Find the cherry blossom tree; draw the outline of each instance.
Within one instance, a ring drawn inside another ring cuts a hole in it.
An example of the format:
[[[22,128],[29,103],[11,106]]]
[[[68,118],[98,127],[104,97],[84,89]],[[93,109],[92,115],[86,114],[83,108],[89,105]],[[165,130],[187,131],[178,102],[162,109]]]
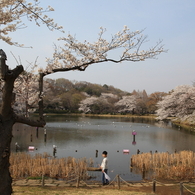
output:
[[[88,97],[81,101],[80,104],[79,111],[83,112],[84,113],[91,113],[95,114],[104,113],[108,113],[113,112],[113,109],[111,109],[115,106],[112,104],[113,100],[116,101],[118,100],[118,96],[110,93],[101,93],[101,96],[99,97],[94,96]]]
[[[116,103],[115,104],[116,108],[117,107],[119,108],[117,109],[119,113],[132,113],[135,108],[136,110],[136,104],[137,104],[136,100],[136,96],[134,95],[130,95],[132,96],[123,96],[121,100],[120,100]]]
[[[17,78],[14,84],[13,94],[14,94],[13,102],[12,103],[14,112],[21,116],[29,117],[29,113],[34,113],[38,108],[38,103],[40,99],[39,100],[40,96],[42,98],[50,91],[48,79],[43,80],[43,90],[42,94],[39,94],[39,75],[35,74],[37,67],[36,62],[33,66],[29,65],[30,71],[29,69],[22,72]]]
[[[92,96],[93,97],[89,97],[81,101],[79,109],[79,111],[81,111],[85,113],[90,113],[91,112],[91,108],[90,107],[95,104],[98,100],[100,98],[96,97]]]
[[[15,123],[19,122],[34,126],[39,126],[43,127],[45,124],[42,111],[40,111],[40,118],[38,121],[34,121],[28,118],[27,114],[22,114],[18,113],[19,110],[23,112],[29,110],[26,105],[30,103],[37,102],[36,100],[38,99],[38,105],[40,108],[42,106],[43,92],[43,83],[38,85],[38,89],[41,88],[41,90],[37,90],[35,93],[38,94],[37,98],[31,96],[30,93],[34,93],[34,90],[35,81],[39,81],[39,76],[29,75],[28,76],[23,73],[24,69],[22,65],[19,65],[15,68],[11,70],[6,64],[6,54],[0,49],[0,66],[1,90],[1,99],[2,99],[0,111],[0,178],[0,195],[8,195],[12,193],[12,185],[11,187],[12,180],[9,172],[9,168],[10,146],[12,138],[12,128]],[[26,18],[30,21],[34,21],[38,26],[43,23],[51,30],[62,30],[62,27],[60,27],[50,18],[44,13],[54,10],[49,6],[45,9],[39,6],[39,0],[34,0],[30,3],[25,0],[1,0],[0,7],[0,40],[5,42],[10,45],[14,45],[19,47],[23,47],[25,45],[12,40],[10,36],[11,33],[23,28],[26,26],[24,22]],[[28,92],[24,90],[28,89],[23,85],[23,89],[20,85],[20,89],[18,83],[23,83],[25,81],[29,88]],[[18,97],[20,90],[26,93]],[[28,102],[24,101],[27,97]],[[24,104],[22,107],[22,101]]]
[[[22,65],[18,65],[15,69],[10,70],[6,64],[6,56],[2,49],[0,52],[0,61],[1,69],[0,74],[2,82],[2,101],[0,111],[0,192],[1,195],[8,195],[12,193],[12,189],[11,185],[12,181],[9,170],[10,145],[12,138],[12,127],[17,122],[33,126],[44,127],[45,123],[43,109],[44,77],[50,74],[57,72],[77,70],[80,71],[85,71],[87,67],[93,64],[108,62],[119,63],[125,61],[136,62],[154,58],[165,51],[160,41],[152,47],[146,50],[142,50],[142,46],[146,40],[146,36],[143,35],[143,31],[130,31],[126,25],[123,30],[112,36],[110,40],[106,40],[104,37],[105,29],[101,28],[96,42],[92,43],[86,41],[80,42],[74,37],[70,35],[60,38],[60,41],[64,42],[64,46],[55,47],[53,57],[48,59],[47,60],[47,65],[45,69],[39,69],[38,75],[25,75],[21,76],[24,69]],[[53,8],[49,7],[45,9],[39,6],[39,0],[34,0],[32,4],[25,0],[2,0],[0,4],[0,39],[11,45],[22,47],[23,45],[12,40],[9,34],[24,27],[23,18],[26,18],[30,21],[34,21],[38,26],[43,23],[51,30],[61,30],[62,28],[46,15],[43,14],[48,11],[53,11]],[[27,87],[23,86],[21,90],[25,93],[25,97],[22,102],[28,107],[21,107],[21,113],[16,112],[17,101],[20,103],[22,95],[15,98],[14,92],[20,93],[18,81],[25,82],[28,88],[28,92],[25,91]],[[27,110],[29,112],[30,104],[38,107],[39,113],[39,119],[35,121],[28,117]],[[109,53],[118,49],[120,53],[119,57],[114,58]],[[33,92],[36,96],[30,96]],[[36,92],[36,90],[35,83],[38,85]]]
[[[146,41],[147,37],[143,35],[143,31],[132,31],[126,26],[124,26],[124,29],[115,34],[109,41],[102,37],[107,30],[101,27],[99,35],[97,40],[93,43],[87,42],[86,40],[83,42],[79,42],[76,38],[69,34],[68,37],[59,38],[59,41],[63,41],[65,45],[58,47],[56,46],[52,59],[47,59],[48,64],[45,70],[39,70],[46,75],[57,72],[62,71],[67,71],[74,70],[85,71],[88,66],[92,64],[107,62],[111,62],[118,63],[126,61],[136,62],[154,58],[161,53],[165,51],[160,41],[154,46],[146,50],[141,50],[141,47],[145,41]],[[123,50],[118,57],[114,58],[109,55],[110,52],[117,49],[123,49]]]
[[[158,108],[157,112],[158,117],[157,119],[161,120],[165,119],[169,117],[175,117],[176,119],[189,124],[195,124],[194,120],[195,118],[195,87],[193,86],[183,85],[177,87],[168,95],[164,96],[162,101],[158,102],[157,106]]]
[[[150,114],[155,114],[155,113],[157,109],[157,103],[162,100],[163,97],[167,95],[165,92],[155,92],[151,94],[150,94],[148,98],[148,101],[146,103],[147,109]]]
[[[32,0],[32,2],[29,2],[25,0],[1,0],[0,7],[0,40],[4,41],[9,44],[21,47],[25,46],[24,45],[15,41],[13,41],[9,35],[9,34],[18,30],[26,27],[26,24],[25,24],[23,19],[26,18],[30,21],[35,21],[36,25],[41,26],[39,25],[44,24],[51,30],[61,30],[62,32],[62,27],[55,23],[53,19],[48,17],[49,16],[44,13],[48,12],[53,11],[55,10],[50,6],[44,9],[44,8],[39,6],[40,2],[39,0]]]

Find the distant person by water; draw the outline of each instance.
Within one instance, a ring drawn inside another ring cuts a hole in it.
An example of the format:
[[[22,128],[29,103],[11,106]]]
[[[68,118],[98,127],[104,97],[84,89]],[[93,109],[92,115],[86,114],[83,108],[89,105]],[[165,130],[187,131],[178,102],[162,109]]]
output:
[[[17,153],[20,147],[16,141],[15,145],[16,149],[16,151]]]

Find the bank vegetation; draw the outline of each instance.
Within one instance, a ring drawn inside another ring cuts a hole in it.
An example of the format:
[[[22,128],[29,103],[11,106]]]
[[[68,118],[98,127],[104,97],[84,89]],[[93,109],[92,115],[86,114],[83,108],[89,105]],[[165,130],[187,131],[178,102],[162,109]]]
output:
[[[68,180],[77,178],[78,176],[82,179],[86,179],[89,177],[87,173],[87,167],[91,167],[93,165],[93,161],[92,159],[88,160],[84,158],[78,159],[72,158],[74,157],[60,158],[54,158],[48,155],[47,153],[43,154],[35,154],[34,156],[30,154],[24,153],[12,153],[10,159],[10,171],[12,178],[17,179],[33,177],[36,178],[36,177],[40,177],[43,175],[51,178],[62,179]]]
[[[148,176],[154,178],[158,179],[171,180],[194,180],[195,176],[195,153],[192,151],[179,151],[181,152],[171,154],[167,152],[161,153],[146,153],[134,155],[132,157],[132,167],[140,171],[141,172],[145,171]]]

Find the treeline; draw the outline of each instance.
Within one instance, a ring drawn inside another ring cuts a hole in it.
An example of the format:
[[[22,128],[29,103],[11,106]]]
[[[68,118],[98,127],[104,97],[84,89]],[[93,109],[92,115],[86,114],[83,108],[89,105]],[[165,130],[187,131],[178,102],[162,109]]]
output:
[[[76,81],[69,81],[68,79],[60,78],[56,80],[52,79],[46,79],[44,84],[45,88],[44,90],[46,93],[45,92],[44,102],[45,112],[64,112],[64,113],[68,112],[75,113],[79,112],[79,103],[87,97],[92,96],[100,97],[102,93],[111,93],[115,94],[120,97],[124,95],[130,95],[130,93],[126,92],[123,91],[112,86],[95,84],[83,81],[80,82]]]
[[[167,95],[163,92],[156,92],[148,95],[146,91],[134,91],[131,93],[118,89],[112,86],[104,85],[94,84],[87,82],[70,81],[63,78],[55,80],[51,79],[45,79],[45,90],[44,104],[45,112],[58,113],[76,113],[80,112],[96,114],[114,114],[119,113],[124,114],[128,113],[135,114],[153,114],[157,109],[156,105],[158,101],[162,100],[162,96]]]

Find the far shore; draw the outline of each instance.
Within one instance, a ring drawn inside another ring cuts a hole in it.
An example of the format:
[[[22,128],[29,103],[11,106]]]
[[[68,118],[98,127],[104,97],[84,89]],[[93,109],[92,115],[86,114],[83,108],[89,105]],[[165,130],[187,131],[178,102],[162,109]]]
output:
[[[107,117],[112,118],[110,117],[117,118],[140,118],[151,119],[155,120],[157,117],[157,116],[153,114],[145,115],[140,115],[126,114],[122,115],[124,114],[92,114],[76,113],[46,113],[47,116],[61,115],[62,117],[62,115],[67,116],[77,116],[94,117]],[[179,127],[181,127],[190,131],[193,129],[194,131],[195,125],[192,125],[184,122],[176,121],[172,120],[176,118],[172,117],[170,117],[165,120],[170,120],[171,122]],[[39,114],[35,113],[36,116]]]
[[[93,117],[91,116],[100,117],[114,117],[112,118],[117,117],[117,118],[119,117],[128,118],[126,117],[131,118],[149,118],[154,119],[158,116],[154,115],[140,115],[124,114],[125,115],[121,114],[92,114],[76,113],[46,113],[47,116],[56,115],[74,116],[84,116],[88,117],[86,116]],[[38,115],[37,113],[36,115]]]

